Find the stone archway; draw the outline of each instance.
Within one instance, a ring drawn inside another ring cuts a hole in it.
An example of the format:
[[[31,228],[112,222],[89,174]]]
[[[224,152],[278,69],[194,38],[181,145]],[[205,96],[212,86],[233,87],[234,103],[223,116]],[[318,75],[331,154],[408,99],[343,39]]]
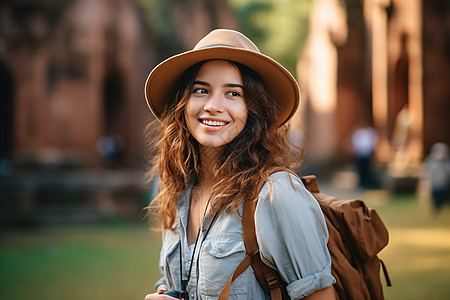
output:
[[[401,35],[400,52],[395,66],[393,84],[394,85],[393,90],[392,115],[391,119],[395,119],[395,118],[404,107],[408,105],[409,101],[409,57],[407,51],[407,36],[405,33]]]
[[[123,79],[120,71],[115,68],[109,71],[105,76],[103,82],[102,90],[103,96],[103,126],[102,135],[99,139],[98,144],[98,149],[104,163],[108,166],[114,166],[121,165],[124,159],[125,144],[128,123],[126,119],[127,113],[125,112],[126,108],[124,96],[125,93],[124,88]]]

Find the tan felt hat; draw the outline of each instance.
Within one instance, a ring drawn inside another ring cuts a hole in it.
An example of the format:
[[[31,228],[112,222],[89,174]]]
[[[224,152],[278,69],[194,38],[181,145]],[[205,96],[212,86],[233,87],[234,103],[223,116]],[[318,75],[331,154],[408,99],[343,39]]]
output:
[[[263,80],[265,85],[274,98],[278,106],[280,113],[277,123],[280,126],[287,122],[293,115],[297,109],[300,101],[300,91],[297,82],[290,72],[277,62],[271,58],[261,53],[252,41],[241,33],[233,30],[223,29],[215,29],[199,41],[193,49],[171,57],[167,59],[155,67],[148,76],[145,86],[145,93],[148,106],[156,117],[160,118],[169,100],[169,96],[173,91],[182,74],[190,67],[199,62],[209,60],[219,59],[233,61],[245,65],[257,73]]]

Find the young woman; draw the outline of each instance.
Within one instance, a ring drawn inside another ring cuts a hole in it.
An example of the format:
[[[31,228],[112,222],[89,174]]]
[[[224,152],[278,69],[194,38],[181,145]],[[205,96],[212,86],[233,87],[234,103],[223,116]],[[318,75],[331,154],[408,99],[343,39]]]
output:
[[[290,73],[274,60],[262,54],[248,38],[236,31],[220,29],[211,32],[200,41],[194,49],[169,58],[153,69],[147,80],[145,92],[149,107],[159,121],[155,150],[154,170],[160,181],[156,204],[163,230],[159,267],[163,276],[156,284],[157,292],[147,295],[145,299],[174,299],[164,292],[169,290],[182,291],[182,297],[191,299],[217,299],[233,272],[246,255],[242,232],[242,204],[259,198],[255,214],[256,234],[262,260],[268,265],[278,270],[287,284],[287,290],[291,299],[336,299],[332,285],[336,281],[331,274],[331,260],[327,247],[328,233],[322,213],[317,203],[298,178],[289,172],[292,152],[287,142],[287,122],[297,109],[300,97],[298,85]],[[231,285],[229,299],[270,299],[258,282],[250,266]],[[272,173],[275,168],[285,170]],[[262,188],[260,183],[266,181]]]

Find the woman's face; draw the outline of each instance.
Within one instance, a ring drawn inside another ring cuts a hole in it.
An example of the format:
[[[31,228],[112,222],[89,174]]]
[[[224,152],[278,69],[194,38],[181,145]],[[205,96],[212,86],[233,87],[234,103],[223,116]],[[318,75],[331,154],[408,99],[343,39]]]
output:
[[[186,105],[185,114],[187,126],[190,132],[200,145],[207,147],[220,147],[226,145],[236,137],[244,128],[247,120],[248,112],[244,93],[242,76],[237,67],[224,60],[213,60],[204,63],[200,68],[195,78],[193,86],[193,90]]]

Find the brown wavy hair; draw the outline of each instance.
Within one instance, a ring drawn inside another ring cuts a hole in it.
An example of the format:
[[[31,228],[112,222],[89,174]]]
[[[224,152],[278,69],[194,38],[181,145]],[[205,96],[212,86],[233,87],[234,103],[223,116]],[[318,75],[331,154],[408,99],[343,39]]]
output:
[[[300,164],[301,156],[287,142],[288,124],[277,128],[275,122],[279,114],[276,102],[266,89],[261,78],[253,71],[240,63],[230,62],[233,66],[237,67],[242,75],[245,99],[248,109],[247,123],[241,133],[225,146],[212,171],[212,176],[217,179],[211,190],[210,197],[212,212],[236,212],[242,202],[256,199],[259,193],[261,179],[268,179],[271,169],[276,168],[288,169]],[[200,156],[198,143],[189,132],[185,119],[185,110],[186,104],[193,90],[193,83],[200,68],[204,62],[200,62],[188,69],[183,75],[166,109],[159,122],[155,121],[149,124],[146,129],[149,152],[154,154],[147,176],[157,176],[159,180],[158,194],[149,207],[151,212],[157,210],[163,229],[173,229],[178,206],[178,196],[187,188],[188,184],[195,184],[200,174]],[[296,159],[291,158],[293,153],[297,153]],[[154,136],[155,129],[158,134]]]

